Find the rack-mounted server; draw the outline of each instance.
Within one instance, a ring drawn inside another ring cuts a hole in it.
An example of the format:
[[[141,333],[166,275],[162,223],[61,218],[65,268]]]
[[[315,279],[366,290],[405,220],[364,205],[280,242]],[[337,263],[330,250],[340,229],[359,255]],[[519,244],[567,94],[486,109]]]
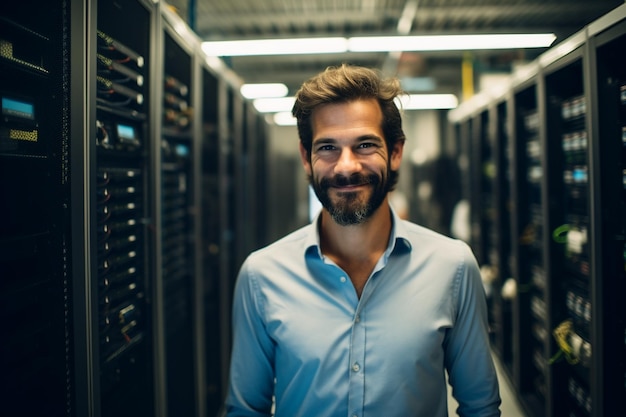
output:
[[[149,130],[150,116],[149,98],[150,66],[150,52],[148,38],[151,12],[138,2],[131,2],[123,5],[98,2],[97,48],[92,58],[96,60],[96,84],[95,170],[89,174],[94,176],[96,241],[92,253],[96,263],[95,273],[97,297],[96,314],[98,355],[100,415],[131,415],[138,412],[150,414],[154,408],[153,391],[153,315],[151,311],[152,269],[150,258],[154,232],[151,218],[150,167],[151,142]]]
[[[493,270],[492,298],[493,297],[491,318],[493,323],[493,333],[494,347],[507,370],[512,367],[512,310],[513,306],[511,298],[508,294],[503,294],[501,290],[511,278],[514,265],[511,248],[511,228],[513,204],[512,193],[513,166],[512,161],[512,142],[509,130],[509,110],[506,103],[499,103],[490,109],[490,120],[495,119],[489,126],[493,136],[494,150],[491,164],[494,166],[494,194],[485,198],[493,198],[493,216],[495,220],[493,233],[495,237],[490,248],[490,260]]]
[[[161,134],[161,168],[160,189],[161,221],[161,278],[163,290],[163,330],[165,341],[165,360],[168,415],[194,415],[196,405],[194,383],[195,340],[194,331],[195,317],[194,313],[195,265],[194,219],[193,215],[194,197],[194,154],[196,150],[193,134],[194,115],[191,103],[192,57],[168,30],[164,32],[164,75],[161,88],[163,96]]]
[[[527,311],[527,315],[517,318],[520,331],[516,336],[518,344],[523,344],[526,355],[514,359],[517,378],[521,393],[531,407],[538,409],[544,408],[548,394],[548,370],[546,360],[546,345],[549,341],[550,332],[548,311],[546,270],[544,260],[545,244],[544,240],[545,198],[542,186],[545,172],[542,158],[545,152],[541,136],[541,118],[536,84],[532,83],[514,94],[515,122],[514,132],[516,144],[515,151],[519,158],[516,163],[515,177],[524,179],[515,187],[516,213],[516,230],[513,241],[518,254],[513,274],[517,281],[516,312]]]
[[[552,210],[546,227],[549,231],[550,251],[550,288],[553,295],[549,301],[553,318],[551,340],[555,341],[554,348],[550,348],[552,372],[552,396],[565,398],[555,406],[555,415],[589,416],[592,410],[590,370],[592,355],[591,319],[592,312],[590,275],[591,271],[591,237],[593,233],[590,214],[589,163],[589,132],[587,118],[587,100],[583,78],[583,64],[582,51],[578,49],[571,53],[569,59],[549,71],[546,77],[546,140],[549,146],[551,157],[547,163],[548,175],[547,186],[550,190]]]
[[[26,1],[5,6],[0,15],[0,134],[0,320],[3,324],[3,340],[0,344],[0,383],[5,411],[17,415],[48,416],[63,416],[72,412],[74,406],[72,364],[73,353],[71,244],[68,211],[69,206],[67,96],[65,81],[69,70],[68,44],[64,36],[68,26],[67,7],[61,2],[51,2],[52,10],[44,16],[33,15],[34,1]]]

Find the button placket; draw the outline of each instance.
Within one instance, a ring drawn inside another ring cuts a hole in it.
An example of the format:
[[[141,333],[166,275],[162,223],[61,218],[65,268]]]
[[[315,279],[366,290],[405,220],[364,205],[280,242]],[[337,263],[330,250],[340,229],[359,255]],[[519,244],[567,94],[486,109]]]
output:
[[[364,372],[365,354],[365,335],[366,331],[362,315],[362,311],[363,299],[361,299],[357,306],[353,319],[351,334],[351,340],[349,364],[350,367],[348,409],[355,415],[362,415],[364,406],[364,394],[365,390],[364,386],[365,378]]]

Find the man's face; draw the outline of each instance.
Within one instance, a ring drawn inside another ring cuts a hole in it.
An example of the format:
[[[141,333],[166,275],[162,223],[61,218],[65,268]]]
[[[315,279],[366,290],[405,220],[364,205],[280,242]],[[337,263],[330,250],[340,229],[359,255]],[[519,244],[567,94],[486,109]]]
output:
[[[399,170],[402,151],[402,143],[393,149],[390,157],[382,130],[382,112],[376,99],[370,99],[332,104],[328,104],[314,110],[311,117],[313,139],[310,159],[301,145],[301,157],[313,188],[319,200],[339,225],[353,225],[365,222],[383,203],[389,190],[389,172]]]

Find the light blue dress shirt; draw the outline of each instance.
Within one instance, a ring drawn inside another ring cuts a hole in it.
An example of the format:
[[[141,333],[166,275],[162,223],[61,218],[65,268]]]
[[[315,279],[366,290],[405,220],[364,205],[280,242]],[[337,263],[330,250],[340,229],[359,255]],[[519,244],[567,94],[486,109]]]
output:
[[[448,417],[445,368],[462,416],[499,417],[499,388],[489,346],[485,297],[476,261],[467,245],[398,218],[394,212],[392,232],[388,247],[371,274],[359,299],[347,274],[320,252],[317,221],[250,255],[242,267],[236,285],[233,310],[234,339],[230,372],[230,386],[226,403],[228,416],[270,416],[274,397],[276,417]]]

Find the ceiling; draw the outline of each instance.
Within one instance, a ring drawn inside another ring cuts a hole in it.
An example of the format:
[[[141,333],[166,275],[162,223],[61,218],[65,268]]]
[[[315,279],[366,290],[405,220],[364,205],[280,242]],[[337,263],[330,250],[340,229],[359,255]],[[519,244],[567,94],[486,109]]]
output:
[[[453,34],[484,33],[528,33],[551,32],[557,35],[557,44],[607,12],[622,4],[623,0],[289,0],[166,0],[197,34],[202,40],[233,40],[270,38],[341,36]],[[461,69],[464,58],[473,62],[475,81],[483,74],[508,73],[515,65],[532,60],[545,50],[502,50],[496,51],[405,53],[400,54],[351,52],[343,54],[239,57],[223,57],[226,64],[247,83],[270,82],[284,82],[293,94],[304,80],[329,66],[345,62],[379,68],[388,74],[398,75],[401,79],[414,82],[405,84],[405,89],[416,91],[426,88],[420,81],[430,82],[431,92],[454,93],[461,97],[462,87]]]

